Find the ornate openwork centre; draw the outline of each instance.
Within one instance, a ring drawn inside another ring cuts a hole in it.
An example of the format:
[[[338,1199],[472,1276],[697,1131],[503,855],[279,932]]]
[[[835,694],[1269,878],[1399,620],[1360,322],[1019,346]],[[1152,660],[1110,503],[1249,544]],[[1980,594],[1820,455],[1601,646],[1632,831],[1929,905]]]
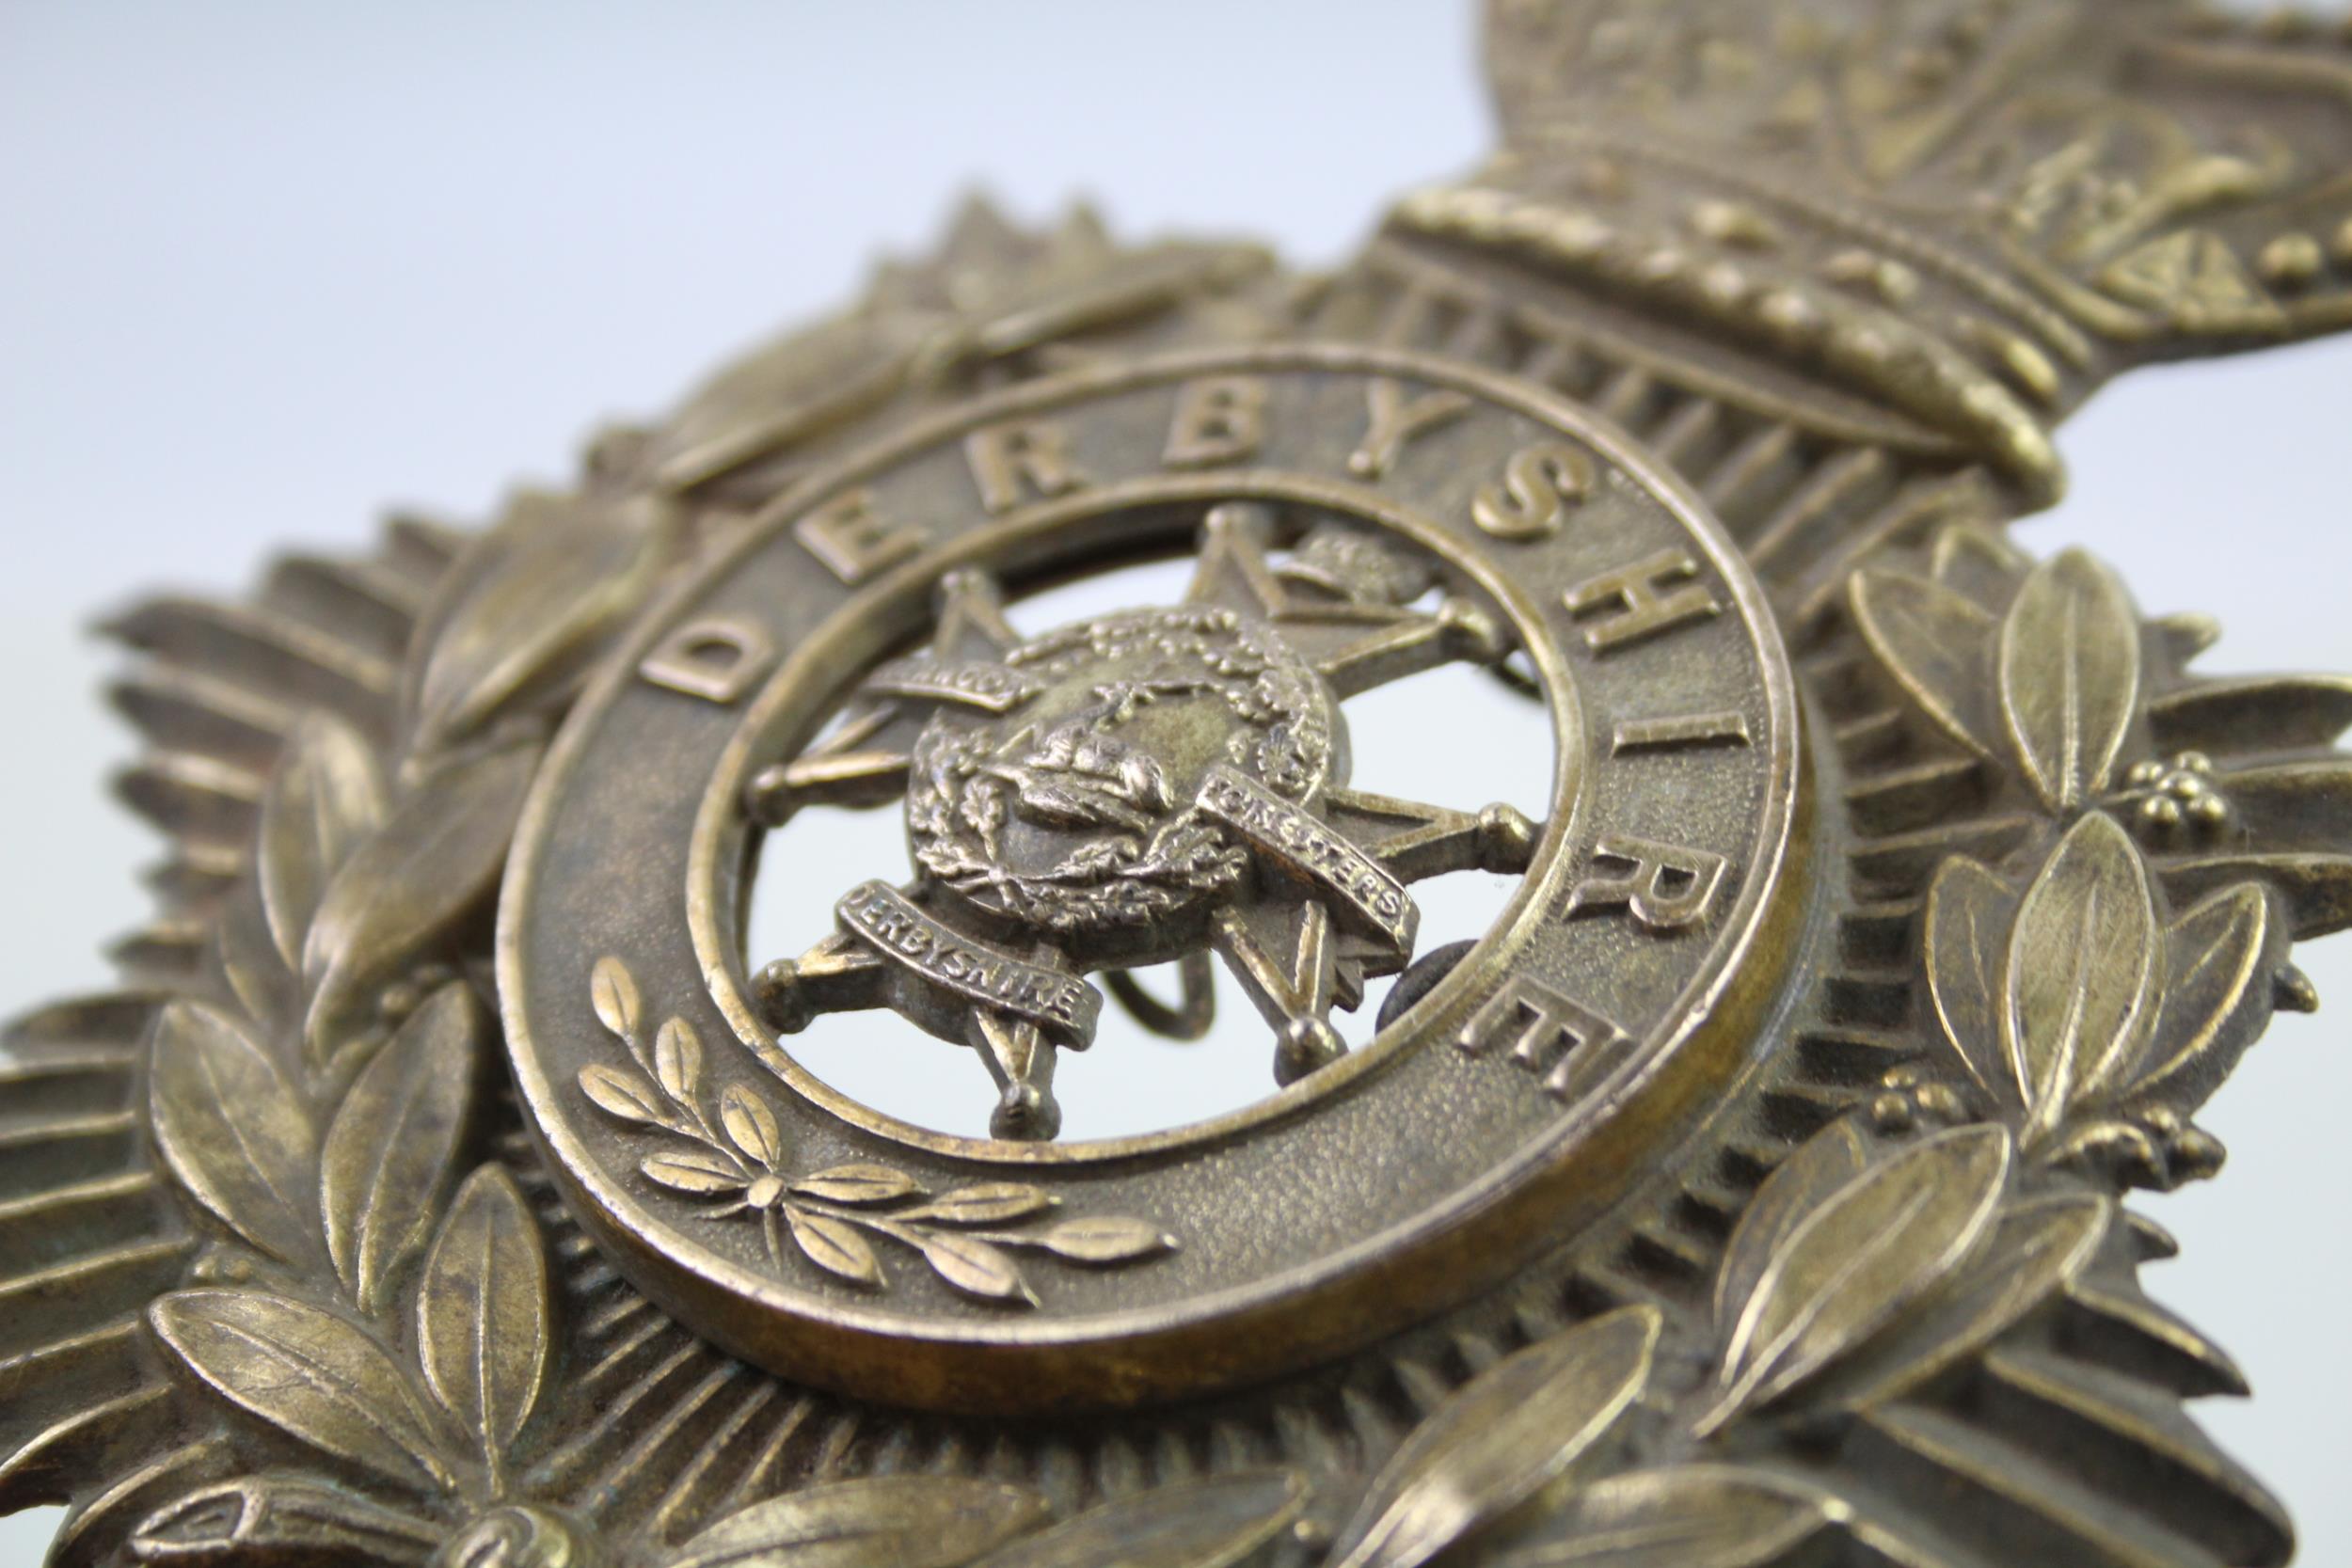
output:
[[[1004,621],[994,582],[963,571],[943,584],[938,627],[926,651],[873,672],[848,723],[799,762],[771,768],[754,784],[752,809],[776,824],[814,800],[870,803],[901,787],[915,881],[862,884],[837,905],[838,930],[799,959],[769,965],[758,980],[762,1009],[780,1031],[798,1032],[818,1011],[884,1005],[981,1053],[1001,1088],[992,1128],[1000,1138],[1051,1138],[1061,1119],[1050,1089],[1056,1049],[1089,1046],[1101,997],[1074,977],[1089,971],[1184,960],[1187,997],[1179,1010],[1156,1003],[1122,972],[1113,991],[1149,1025],[1177,1036],[1198,1033],[1211,1008],[1203,954],[1220,956],[1277,1033],[1276,1079],[1289,1085],[1346,1052],[1329,1013],[1360,1006],[1366,978],[1398,973],[1412,958],[1419,919],[1409,881],[1474,865],[1503,873],[1525,870],[1534,826],[1506,805],[1470,814],[1351,790],[1340,698],[1455,658],[1498,659],[1506,648],[1494,621],[1457,594],[1417,609],[1435,574],[1358,529],[1324,523],[1279,567],[1268,554],[1281,518],[1263,504],[1215,507],[1202,525],[1200,565],[1183,606],[1113,613],[1024,641]]]
[[[1316,804],[1332,769],[1337,718],[1316,673],[1271,631],[1216,610],[1136,611],[1073,626],[1007,654],[1002,669],[1015,680],[1049,683],[1014,695],[1005,714],[974,726],[943,710],[918,740],[905,814],[915,860],[927,876],[986,912],[1088,947],[1105,942],[1158,957],[1178,957],[1196,911],[1232,894],[1248,868],[1248,853],[1219,819],[1217,800],[1270,799],[1273,812]]]
[[[1796,775],[1793,690],[1756,585],[1699,507],[1604,424],[1529,388],[1372,350],[1289,347],[1159,360],[985,399],[793,491],[648,622],[550,756],[506,898],[504,927],[517,1080],[586,1221],[628,1248],[644,1283],[747,1358],[902,1402],[1031,1407],[1150,1399],[1198,1378],[1201,1344],[1231,1367],[1318,1354],[1465,1289],[1638,1170],[1648,1107],[1688,1103],[1736,1069],[1747,989],[1772,987],[1786,944],[1757,942],[1781,897]],[[1517,677],[1558,759],[1542,810],[1391,797],[1352,761],[1347,705],[1454,662]],[[1221,987],[1264,1020],[1272,1092],[1217,1118],[1116,1139],[1059,1141],[1054,1071],[1115,1004],[1163,1036],[1201,1033]],[[906,1123],[825,1082],[793,1049],[817,1017],[884,1009],[977,1062],[995,1088],[988,1139]],[[742,918],[751,876],[805,879],[820,806],[900,814],[906,861],[860,868],[798,952],[752,951]],[[1194,563],[1173,603],[1124,605],[1068,626],[1014,629],[1004,605],[1026,589],[1176,550]],[[1468,870],[1516,879],[1484,936],[1427,951],[1415,887]],[[1357,1276],[1373,1243],[1412,1262],[1369,1297]],[[1136,972],[1172,963],[1181,990],[1144,987]],[[1376,1022],[1349,1020],[1393,975]]]

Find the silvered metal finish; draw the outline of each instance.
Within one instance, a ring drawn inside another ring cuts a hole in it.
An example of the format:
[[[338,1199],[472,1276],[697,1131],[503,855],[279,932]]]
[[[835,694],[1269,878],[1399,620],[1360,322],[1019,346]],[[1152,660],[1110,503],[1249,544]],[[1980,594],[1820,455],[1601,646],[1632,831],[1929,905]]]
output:
[[[119,947],[127,990],[36,1013],[9,1032],[0,1130],[0,1504],[70,1503],[60,1563],[1295,1568],[2280,1565],[2293,1551],[2283,1510],[2201,1433],[2184,1402],[2245,1389],[2226,1354],[2140,1292],[2168,1239],[2122,1199],[2215,1174],[2223,1151],[2191,1118],[2278,1009],[2315,1004],[2288,947],[2352,918],[2344,679],[2199,677],[2208,622],[2145,618],[2104,562],[2024,551],[2007,525],[2060,491],[2054,421],[2120,369],[2331,329],[2352,315],[2351,39],[2293,18],[2244,25],[2161,1],[1499,0],[1487,18],[1506,146],[1473,176],[1410,193],[1349,267],[1307,279],[1247,245],[1112,244],[1085,213],[1033,235],[977,207],[848,312],[753,354],[660,423],[599,436],[575,487],[521,498],[479,532],[402,518],[370,560],[287,559],[246,603],[154,602],[115,628],[138,655],[119,699],[151,745],[124,794],[175,836],[164,917]],[[1353,758],[1351,700],[1458,663],[1518,689],[1555,750],[1548,808],[1393,797]],[[1060,1139],[1054,1067],[1118,1007],[1171,1038],[1199,1037],[1222,999],[1263,1017],[1268,1094],[1216,1120],[1114,1140]],[[886,1010],[994,1107],[990,1138],[914,1127],[828,1086],[794,1053],[802,1029],[841,1010]],[[750,950],[747,890],[791,870],[793,824],[831,806],[895,812],[906,840],[784,953]],[[1025,632],[1006,610],[1039,587],[1171,553],[1193,562],[1184,593]],[[1518,889],[1477,942],[1424,941],[1420,884],[1475,869]]]

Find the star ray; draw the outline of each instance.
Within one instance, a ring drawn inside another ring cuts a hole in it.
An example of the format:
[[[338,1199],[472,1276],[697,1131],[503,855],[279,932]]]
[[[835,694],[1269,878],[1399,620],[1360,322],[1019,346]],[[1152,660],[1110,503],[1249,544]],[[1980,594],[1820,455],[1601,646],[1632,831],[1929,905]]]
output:
[[[1200,561],[1185,602],[1226,609],[1273,626],[1327,681],[1342,700],[1449,663],[1466,661],[1498,665],[1511,651],[1510,641],[1492,617],[1460,595],[1447,596],[1434,612],[1401,604],[1374,592],[1351,590],[1343,577],[1303,565],[1277,569],[1267,558],[1275,534],[1275,514],[1262,503],[1233,503],[1213,509],[1204,522]],[[1409,594],[1427,580],[1423,578],[1396,592]]]
[[[999,712],[1019,702],[1024,688],[1001,667],[1001,658],[1023,641],[1004,616],[1002,592],[993,576],[973,569],[947,574],[938,586],[935,632],[923,654],[884,666],[866,682],[866,703],[834,732],[794,760],[763,769],[751,784],[747,805],[755,818],[770,828],[780,826],[801,808],[828,805],[865,810],[889,804],[905,794],[916,739],[937,705],[963,705]]]
[[[1051,1140],[1058,1132],[1062,1115],[1051,1085],[1059,1053],[1036,1025],[977,1007],[970,1015],[970,1038],[999,1088],[999,1102],[990,1120],[993,1136],[1014,1141]]]
[[[1327,1017],[1340,999],[1340,958],[1327,908],[1319,901],[1261,901],[1254,906],[1235,906],[1219,912],[1211,943],[1253,1004],[1278,1034],[1275,1071],[1279,1084],[1293,1084],[1345,1053],[1347,1047]]]
[[[764,1021],[779,1034],[801,1034],[818,1016],[837,1012],[870,1010],[889,1006],[884,962],[859,940],[838,932],[819,940],[798,958],[782,960],[765,966],[753,979],[753,996]]]
[[[1500,875],[1518,875],[1526,872],[1541,830],[1516,808],[1499,803],[1472,813],[1352,789],[1333,789],[1325,797],[1327,817],[1334,828],[1367,851],[1402,881],[1412,882],[1473,868]]]

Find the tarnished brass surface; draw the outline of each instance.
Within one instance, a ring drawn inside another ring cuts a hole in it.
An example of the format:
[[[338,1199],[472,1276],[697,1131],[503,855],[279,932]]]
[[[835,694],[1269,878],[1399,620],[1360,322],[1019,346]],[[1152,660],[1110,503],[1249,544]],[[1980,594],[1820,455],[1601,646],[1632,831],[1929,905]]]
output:
[[[1725,1083],[1751,1041],[1692,1042],[1776,911],[1797,764],[1792,683],[1760,594],[1698,505],[1573,408],[1438,360],[1327,347],[1184,356],[1044,382],[931,423],[787,498],[639,629],[547,762],[508,876],[500,985],[525,1101],[585,1223],[648,1267],[643,1284],[732,1348],[803,1378],[901,1400],[987,1410],[1165,1398],[1357,1343],[1471,1290],[1549,1243],[1565,1211],[1615,1197],[1625,1140],[1611,1124]],[[1214,950],[1268,1022],[1271,1099],[1208,1126],[1104,1143],[1049,1143],[1057,1052],[1087,1048],[1103,1001],[1082,975]],[[1562,742],[1551,814],[1542,829],[1509,809],[1402,801],[1352,787],[1341,698],[1454,659],[1496,662],[1524,654]],[[905,807],[918,876],[852,889],[804,955],[746,973],[739,886],[756,828],[782,826],[809,796]],[[793,1060],[789,1035],[835,1006],[887,1006],[978,1055],[996,1081],[998,1140],[963,1140],[900,1125],[836,1094]],[[1411,880],[1478,867],[1526,874],[1511,911],[1406,1015],[1351,1053],[1331,1014],[1416,955]],[[1197,541],[1200,565],[1186,599],[1020,642],[997,616],[998,583]],[[885,571],[811,575],[810,521],[841,515],[847,496]],[[991,452],[1016,443],[1071,465],[987,507]],[[664,1028],[676,1040],[740,1039],[736,1069],[667,1072],[644,1042]],[[703,642],[724,691],[682,697],[660,652]],[[1228,411],[1216,461],[1168,461],[1211,400]],[[954,1243],[928,1193],[997,1193]],[[711,1105],[780,1129],[744,1143],[706,1115]],[[1383,448],[1382,410],[1418,411],[1421,434]],[[1317,1172],[1379,1164],[1379,1184],[1341,1192]],[[824,1198],[826,1168],[863,1172],[857,1202]],[[1474,1268],[1428,1268],[1428,1249],[1478,1253]],[[1640,726],[1681,723],[1702,735],[1644,744]],[[877,665],[929,621],[926,652]],[[669,847],[611,857],[624,834]],[[846,699],[845,726],[807,744]],[[1608,823],[1579,857],[1580,823]],[[742,1223],[711,1224],[714,1194]]]
[[[1487,18],[1505,145],[1473,175],[1406,195],[1351,264],[1310,278],[1245,245],[1117,245],[1084,214],[1033,235],[976,206],[926,262],[892,267],[855,308],[729,367],[664,423],[599,436],[578,481],[469,531],[404,519],[373,558],[280,573],[249,603],[158,602],[123,619],[151,812],[183,845],[161,922],[123,950],[127,989],[23,1020],[0,1065],[0,1506],[71,1504],[56,1562],[838,1568],[1417,1568],[1436,1562],[1533,1568],[2254,1568],[2293,1555],[2284,1511],[2200,1432],[2185,1402],[2244,1388],[2227,1354],[2139,1290],[2169,1241],[2122,1199],[2214,1175],[2223,1150],[2191,1119],[2278,1009],[2316,1004],[2289,945],[2352,922],[2352,680],[2198,677],[2207,622],[2146,619],[2103,562],[2022,551],[2006,525],[2060,493],[2054,422],[2122,369],[2332,329],[2352,318],[2352,37],[2287,19],[2241,26],[2164,0],[1496,0]],[[1553,748],[1546,808],[1392,797],[1351,748],[1352,700],[1456,665],[1514,690]],[[1054,1069],[1119,1011],[1171,1041],[1200,1037],[1221,1006],[1263,1020],[1265,1095],[1215,1119],[1113,1139],[1063,1138]],[[993,1109],[986,1138],[915,1125],[840,1091],[795,1052],[816,1019],[882,1012]],[[748,932],[753,886],[802,871],[793,833],[841,809],[892,813],[905,844],[774,953]],[[1042,589],[1176,556],[1188,586],[1056,627],[1013,613]],[[1478,941],[1430,942],[1417,889],[1467,872],[1517,879]]]

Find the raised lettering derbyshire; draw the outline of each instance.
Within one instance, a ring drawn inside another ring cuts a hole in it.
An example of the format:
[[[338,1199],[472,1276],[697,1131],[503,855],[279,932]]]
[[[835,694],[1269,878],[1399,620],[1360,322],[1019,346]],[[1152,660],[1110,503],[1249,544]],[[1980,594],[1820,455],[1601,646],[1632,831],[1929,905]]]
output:
[[[1163,463],[1173,468],[1206,468],[1254,458],[1263,440],[1269,389],[1265,381],[1252,376],[1212,377],[1188,384],[1180,393],[1174,424],[1163,454]]]
[[[882,958],[898,964],[923,981],[955,992],[983,1006],[1034,1024],[1057,1041],[1079,1049],[1091,1042],[1102,1005],[1098,991],[1074,975],[1036,965],[957,933],[928,914],[885,882],[868,880],[838,902],[834,915],[844,929],[865,940]]]
[[[1567,590],[1563,598],[1571,615],[1584,623],[1585,641],[1596,655],[1605,656],[1685,626],[1714,618],[1724,608],[1699,578],[1700,564],[1687,550],[1672,546],[1627,566],[1599,576]]]
[[[1457,1048],[1467,1056],[1482,1059],[1501,1051],[1512,1066],[1541,1080],[1547,1093],[1566,1102],[1579,1080],[1604,1069],[1606,1056],[1630,1041],[1627,1033],[1603,1014],[1564,995],[1530,975],[1514,975],[1472,1017],[1456,1037]],[[1590,1062],[1597,1055],[1605,1059],[1600,1065]]]
[[[861,467],[850,501],[794,503],[827,519],[816,540],[857,566],[942,546],[883,568],[896,615],[930,589],[931,633],[865,675],[842,721],[792,755],[763,756],[741,799],[751,822],[774,830],[813,805],[898,806],[916,879],[856,894],[800,956],[760,967],[754,1006],[779,1035],[827,1013],[882,1008],[979,1056],[997,1090],[991,1132],[1023,1142],[1058,1135],[1053,1060],[1099,990],[1152,1032],[1195,1037],[1212,964],[1221,964],[1272,1032],[1274,1081],[1292,1086],[1337,1062],[1352,1048],[1335,1015],[1361,1009],[1368,982],[1410,971],[1422,933],[1413,885],[1459,871],[1522,876],[1547,862],[1545,895],[1516,906],[1513,926],[1605,968],[1622,954],[1600,913],[1661,938],[1643,958],[1702,974],[1728,955],[1719,939],[1760,839],[1710,825],[1708,855],[1537,822],[1501,801],[1466,811],[1355,789],[1346,702],[1445,664],[1520,662],[1543,683],[1572,680],[1585,723],[1559,737],[1597,800],[1660,788],[1779,808],[1772,665],[1728,558],[1594,432],[1390,355],[1349,372],[1319,347],[1298,367],[1266,356],[1182,359],[1152,378],[1041,388],[922,435],[896,462]],[[1085,551],[1158,548],[1189,526],[1199,553],[1173,602],[1104,610],[1032,634],[1007,607]],[[1615,1028],[1570,1018],[1510,1058],[1548,1093],[1576,1100],[1597,1039],[1670,1043],[1647,1012]],[[1167,963],[1183,967],[1185,1003],[1161,1006],[1134,976]],[[1571,983],[1604,1020],[1618,990],[1612,973]],[[980,550],[958,535],[997,527],[1002,539]]]
[[[1073,461],[1071,434],[1066,426],[1042,420],[992,426],[970,435],[965,443],[967,459],[985,511],[995,516],[1030,502],[1056,499],[1083,487],[1088,481]]]
[[[891,521],[877,510],[873,492],[868,487],[850,491],[802,517],[794,526],[794,537],[845,584],[854,586],[920,553],[925,541],[914,529]]]
[[[735,618],[712,618],[689,623],[665,638],[639,665],[640,677],[653,685],[722,706],[733,705],[772,668],[777,655],[771,638],[756,624]]]

